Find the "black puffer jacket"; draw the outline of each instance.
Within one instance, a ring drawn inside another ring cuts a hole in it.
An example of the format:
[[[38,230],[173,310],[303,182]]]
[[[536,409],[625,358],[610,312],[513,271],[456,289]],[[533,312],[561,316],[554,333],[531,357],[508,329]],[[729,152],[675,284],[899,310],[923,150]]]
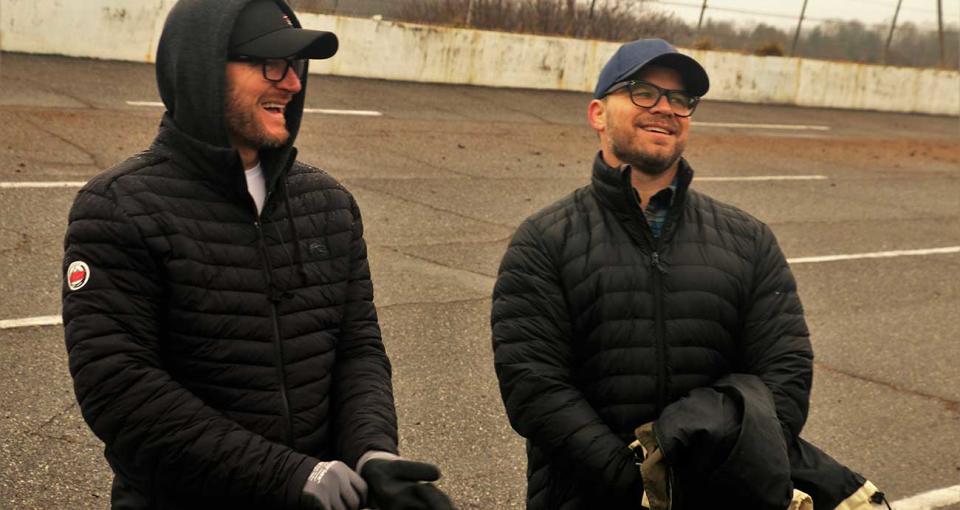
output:
[[[707,386],[731,372],[755,374],[770,388],[785,434],[798,435],[806,419],[812,375],[812,352],[794,279],[769,227],[745,213],[688,188],[694,173],[682,159],[677,194],[661,238],[654,239],[634,197],[629,173],[607,166],[598,153],[591,184],[531,217],[519,227],[502,262],[493,297],[492,323],[496,370],[507,413],[514,428],[528,440],[528,509],[638,508],[642,486],[631,452],[626,448],[637,426],[656,419],[663,407],[695,388]]]
[[[351,466],[368,450],[396,451],[396,423],[388,361],[381,341],[359,211],[351,194],[326,173],[295,161],[292,145],[260,153],[269,192],[260,218],[247,191],[241,161],[229,146],[223,120],[226,43],[235,17],[248,0],[205,2],[182,0],[171,11],[160,45],[156,72],[167,110],[152,148],[95,178],[81,190],[72,209],[65,241],[64,269],[76,284],[83,281],[82,261],[87,282],[76,291],[64,284],[63,313],[70,368],[83,417],[106,446],[105,454],[116,474],[114,499],[142,508],[297,508],[305,479],[319,459],[341,459]],[[304,103],[302,91],[287,107],[287,126],[295,137]]]

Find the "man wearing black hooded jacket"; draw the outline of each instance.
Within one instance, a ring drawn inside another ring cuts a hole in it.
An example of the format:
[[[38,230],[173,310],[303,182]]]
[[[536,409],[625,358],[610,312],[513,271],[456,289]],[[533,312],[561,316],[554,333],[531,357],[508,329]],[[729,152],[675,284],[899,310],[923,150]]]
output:
[[[440,477],[435,466],[399,458],[389,362],[381,341],[359,210],[351,194],[326,173],[297,161],[294,144],[303,112],[308,59],[332,57],[339,43],[332,33],[304,30],[283,0],[180,0],[169,13],[158,48],[156,73],[166,111],[152,147],[91,180],[76,196],[65,239],[63,313],[70,368],[83,417],[105,445],[105,455],[115,474],[112,493],[113,508],[291,508],[356,509],[368,505],[384,508],[453,508],[448,499],[429,482]]]

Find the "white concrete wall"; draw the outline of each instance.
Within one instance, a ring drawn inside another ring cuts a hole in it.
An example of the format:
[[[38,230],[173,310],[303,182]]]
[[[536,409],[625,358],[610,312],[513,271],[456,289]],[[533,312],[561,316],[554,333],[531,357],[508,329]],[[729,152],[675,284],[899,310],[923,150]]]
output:
[[[157,42],[166,16],[176,0],[0,0],[0,50],[9,51],[144,62],[153,62]]]
[[[310,14],[300,15],[304,27],[334,31],[341,39],[341,51],[331,60],[314,63],[311,71],[337,75],[426,82],[580,91],[592,91],[600,69],[619,44],[613,43],[435,27],[412,24]],[[956,71],[904,68],[775,57],[758,57],[725,52],[689,51],[710,73],[712,87],[707,99],[747,102],[960,115],[960,74]],[[163,20],[176,0],[0,0],[0,50],[146,62],[153,62]]]

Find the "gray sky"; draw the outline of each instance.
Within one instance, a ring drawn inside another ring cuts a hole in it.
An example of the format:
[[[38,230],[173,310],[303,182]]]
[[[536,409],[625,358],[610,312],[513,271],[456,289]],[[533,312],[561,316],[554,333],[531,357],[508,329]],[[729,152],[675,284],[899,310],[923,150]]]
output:
[[[795,27],[803,4],[803,0],[707,0],[707,9],[704,19],[729,20],[750,23],[766,23],[781,27]],[[847,20],[859,20],[867,24],[891,22],[898,0],[807,0],[806,20],[804,26],[812,26],[816,19],[837,18]],[[898,18],[898,24],[907,21],[936,28],[937,18],[937,0],[902,0],[902,5]],[[699,17],[702,0],[644,0],[651,6],[657,6],[660,10],[673,13],[689,23],[696,24]],[[944,25],[960,25],[960,0],[942,0]],[[725,9],[782,15],[785,17],[776,17],[721,10]]]

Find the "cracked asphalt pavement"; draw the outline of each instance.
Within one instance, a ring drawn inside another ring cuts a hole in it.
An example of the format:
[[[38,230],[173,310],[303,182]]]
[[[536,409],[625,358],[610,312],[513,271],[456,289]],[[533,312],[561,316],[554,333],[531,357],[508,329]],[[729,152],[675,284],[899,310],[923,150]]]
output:
[[[355,194],[362,208],[385,343],[393,361],[403,454],[439,464],[445,475],[441,483],[462,509],[523,508],[525,460],[523,444],[505,419],[493,371],[488,317],[491,292],[499,260],[516,225],[528,215],[586,183],[597,141],[584,120],[589,94],[422,84],[311,76],[307,107],[383,111],[382,118],[306,114],[298,144],[303,159],[334,174]],[[695,117],[687,155],[699,177],[824,174],[824,180],[727,182],[693,181],[699,189],[747,210],[772,225],[788,258],[960,246],[960,123],[959,118],[711,102],[708,97]],[[805,437],[879,484],[891,501],[960,481],[960,253],[794,265],[817,357],[814,390]],[[128,105],[126,101],[158,101],[151,65],[4,53],[0,57],[0,182],[82,181],[148,145],[154,135],[162,110]],[[110,477],[99,440],[90,433],[74,401],[60,326],[0,329],[0,508],[108,508]],[[62,231],[76,188],[0,189],[0,320],[58,314]],[[830,131],[714,128],[697,122],[823,125]]]

